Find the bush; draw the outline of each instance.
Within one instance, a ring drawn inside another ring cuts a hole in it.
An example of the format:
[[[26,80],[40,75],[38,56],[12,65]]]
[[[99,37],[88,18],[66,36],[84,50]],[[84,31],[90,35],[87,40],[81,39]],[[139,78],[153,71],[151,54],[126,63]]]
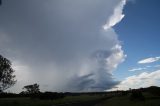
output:
[[[132,91],[130,98],[130,100],[145,100],[145,98],[142,93],[143,92],[136,90],[138,91]]]
[[[156,96],[160,96],[160,88],[155,86],[152,86],[147,89],[148,91],[149,92],[154,95]]]
[[[63,93],[50,92],[47,92],[39,94],[39,98],[45,100],[51,100],[63,98],[65,97]]]

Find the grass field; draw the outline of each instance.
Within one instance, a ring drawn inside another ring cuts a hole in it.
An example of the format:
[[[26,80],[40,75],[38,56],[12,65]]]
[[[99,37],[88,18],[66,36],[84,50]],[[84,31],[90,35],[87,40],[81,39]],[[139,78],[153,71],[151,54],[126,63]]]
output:
[[[108,96],[96,95],[89,95],[71,96],[67,96],[63,98],[55,100],[47,100],[33,99],[22,97],[24,98],[1,98],[0,101],[0,106],[160,106],[160,97],[158,96],[156,96],[146,92],[147,93],[143,93],[143,95],[145,98],[145,100],[130,100],[130,94],[123,96],[116,96],[109,98],[106,97]]]
[[[37,99],[23,98],[1,98],[0,101],[0,106],[51,106],[63,104],[67,104],[70,103],[68,104],[75,103],[81,103],[85,102],[94,101],[102,98],[102,96],[92,96],[86,95],[82,95],[80,96],[68,96],[64,98],[55,100],[41,100]]]
[[[130,95],[122,96],[118,97],[114,97],[104,101],[103,102],[96,105],[97,106],[160,106],[160,97],[158,97],[148,93],[143,93],[144,97],[145,95],[145,100],[141,101],[142,100],[132,100],[128,99],[130,98]]]

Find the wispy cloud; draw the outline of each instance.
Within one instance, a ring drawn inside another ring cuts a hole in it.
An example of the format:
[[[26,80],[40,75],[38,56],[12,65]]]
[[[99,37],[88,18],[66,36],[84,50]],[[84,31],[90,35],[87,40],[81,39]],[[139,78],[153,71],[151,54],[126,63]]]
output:
[[[129,70],[127,71],[138,71],[148,69],[146,68],[133,68]]]
[[[153,67],[160,68],[160,65],[156,65]]]
[[[138,61],[139,65],[140,64],[152,63],[160,60],[160,56],[158,57],[152,57],[148,58]]]
[[[160,68],[160,65],[158,64],[156,65],[150,65],[143,67],[134,68],[127,70],[129,71],[133,71],[131,72],[135,71],[139,71],[148,69],[153,68]]]
[[[153,67],[151,66],[145,66],[148,68]]]

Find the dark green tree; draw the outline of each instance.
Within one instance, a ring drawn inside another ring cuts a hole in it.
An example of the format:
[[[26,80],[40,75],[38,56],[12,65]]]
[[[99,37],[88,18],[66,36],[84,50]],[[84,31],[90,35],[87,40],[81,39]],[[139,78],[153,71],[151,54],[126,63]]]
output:
[[[28,94],[35,94],[40,92],[39,85],[36,83],[32,85],[29,85],[25,86],[22,88],[26,90],[25,93]]]
[[[13,76],[14,71],[11,66],[12,65],[10,61],[6,58],[4,58],[1,54],[0,56],[0,92],[2,92],[7,89],[14,85],[16,83],[15,76],[14,74]]]

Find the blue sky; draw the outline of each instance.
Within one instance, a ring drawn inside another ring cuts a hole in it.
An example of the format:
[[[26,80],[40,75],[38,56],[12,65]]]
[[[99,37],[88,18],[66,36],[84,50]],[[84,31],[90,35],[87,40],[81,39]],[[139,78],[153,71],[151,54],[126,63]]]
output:
[[[142,59],[146,58],[159,56],[160,52],[160,47],[159,49],[160,41],[159,43],[160,37],[160,29],[159,31],[160,25],[160,20],[159,22],[160,16],[159,12],[160,10],[160,5],[159,7],[160,1],[158,0],[152,0],[154,1],[148,0],[135,0],[134,2],[130,2],[125,6],[124,10],[125,18],[118,24],[114,27],[116,31],[119,35],[119,39],[122,41],[123,47],[124,50],[127,55],[127,57],[124,63],[122,63],[114,74],[121,80],[128,76],[135,74],[136,73],[137,74],[140,72],[128,72],[128,70],[133,68],[136,67],[143,67],[147,65],[139,65],[137,62]],[[156,62],[151,64],[157,64],[160,63],[160,62]],[[150,64],[146,64],[149,65],[151,65]],[[152,71],[152,70],[153,69],[149,70]]]

